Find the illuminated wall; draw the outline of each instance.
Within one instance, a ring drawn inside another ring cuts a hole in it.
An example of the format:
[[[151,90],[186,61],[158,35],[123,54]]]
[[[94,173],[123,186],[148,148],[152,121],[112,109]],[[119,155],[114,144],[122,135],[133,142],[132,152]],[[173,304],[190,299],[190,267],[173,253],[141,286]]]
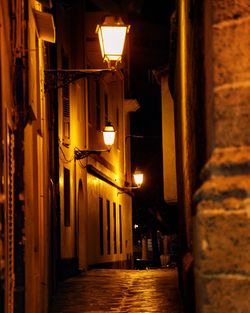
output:
[[[163,75],[161,79],[162,106],[162,138],[163,160],[163,166],[164,188],[164,200],[168,203],[177,203],[177,189],[176,166],[176,161],[175,138],[175,132],[174,109],[174,104],[173,99],[170,92],[168,84],[168,75]]]
[[[26,56],[27,56],[26,71],[28,78],[28,90],[27,101],[30,107],[30,114],[29,119],[24,131],[24,175],[25,197],[25,302],[25,312],[45,312],[48,308],[48,283],[49,253],[50,229],[49,220],[50,216],[49,197],[48,147],[48,118],[47,104],[45,100],[44,85],[44,38],[37,33],[38,26],[35,22],[35,16],[32,10],[42,11],[42,7],[37,1],[29,1],[27,8],[29,17],[28,24],[28,42]]]
[[[117,72],[82,78],[58,90],[58,112],[60,204],[61,268],[62,275],[68,276],[78,270],[86,270],[90,267],[99,264],[114,263],[108,266],[124,266],[132,260],[132,206],[131,195],[117,195],[118,191],[124,186],[125,170],[125,154],[124,150],[125,138],[124,109],[124,79],[121,72]],[[61,7],[58,12],[58,29],[57,46],[57,59],[60,68],[98,68],[101,55],[97,44],[94,26],[101,20],[95,19],[83,19],[78,10],[72,16]],[[114,145],[110,152],[104,152],[79,160],[74,160],[74,150],[105,150],[102,131],[107,122],[111,122],[116,130],[116,137]],[[110,203],[110,217],[109,226],[111,239],[110,244],[110,254],[104,254],[107,249],[107,238],[104,233],[107,225],[106,205],[108,199]],[[103,255],[100,250],[100,218],[99,203],[101,197],[103,201]],[[107,66],[101,64],[101,68]],[[74,48],[71,47],[74,41]],[[72,32],[73,27],[76,31]],[[120,218],[120,209],[122,213]]]

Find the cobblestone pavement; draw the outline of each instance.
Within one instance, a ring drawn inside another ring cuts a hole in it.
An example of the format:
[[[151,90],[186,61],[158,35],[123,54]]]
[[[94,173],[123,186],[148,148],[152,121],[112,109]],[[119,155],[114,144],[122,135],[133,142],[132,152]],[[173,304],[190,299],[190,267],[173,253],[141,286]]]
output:
[[[177,283],[177,274],[175,269],[160,269],[138,270],[104,269],[91,270],[78,276],[69,279],[63,282],[59,287],[57,296],[51,309],[50,313],[104,313],[108,312],[131,313],[139,313],[137,312],[150,313],[154,312],[161,313],[183,313]]]

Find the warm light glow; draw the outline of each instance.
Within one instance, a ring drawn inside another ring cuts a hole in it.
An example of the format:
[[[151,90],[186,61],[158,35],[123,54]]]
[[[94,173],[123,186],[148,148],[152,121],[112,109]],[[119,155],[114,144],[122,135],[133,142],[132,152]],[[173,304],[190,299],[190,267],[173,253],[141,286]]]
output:
[[[105,127],[103,131],[104,143],[109,147],[110,147],[114,144],[115,136],[115,132],[114,128],[110,122],[105,126]]]
[[[109,58],[107,59],[112,60],[116,61],[120,60],[123,50],[126,32],[126,27],[119,27],[101,26],[99,33],[98,31],[99,39],[102,43],[101,47],[102,55],[104,59]]]
[[[63,177],[61,175],[59,178],[59,185],[62,189],[63,187]]]
[[[143,181],[143,173],[142,173],[138,170],[137,169],[133,175],[134,179],[134,180],[137,186],[140,187],[142,185]]]
[[[109,66],[112,61],[121,62],[122,55],[126,36],[129,30],[129,26],[124,24],[120,17],[117,21],[111,16],[105,18],[103,25],[98,25],[96,31],[98,34],[101,50],[102,56],[104,61],[108,62]]]

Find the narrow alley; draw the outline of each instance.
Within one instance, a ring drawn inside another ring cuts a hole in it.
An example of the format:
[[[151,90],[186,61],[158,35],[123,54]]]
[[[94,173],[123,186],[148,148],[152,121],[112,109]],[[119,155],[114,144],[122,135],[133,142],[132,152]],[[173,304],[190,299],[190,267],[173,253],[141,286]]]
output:
[[[135,313],[250,313],[250,60],[250,0],[174,0],[164,1],[126,0],[0,0],[0,313],[102,313],[106,312]]]
[[[122,313],[129,312],[140,312],[149,313],[153,312],[164,313],[182,313],[181,301],[178,288],[178,282],[177,271],[174,269],[160,269],[138,270],[104,269],[95,269],[69,279],[60,284],[57,295],[49,313],[73,313],[94,312],[98,313],[111,312],[118,312]]]

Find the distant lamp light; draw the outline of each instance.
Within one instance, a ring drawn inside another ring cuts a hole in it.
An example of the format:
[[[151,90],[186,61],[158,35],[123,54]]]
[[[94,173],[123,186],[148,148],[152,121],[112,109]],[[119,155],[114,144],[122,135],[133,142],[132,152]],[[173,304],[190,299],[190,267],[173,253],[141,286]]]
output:
[[[133,190],[141,188],[141,186],[143,182],[143,173],[138,169],[136,169],[133,175],[136,186],[126,186],[122,188],[119,189],[122,190],[118,192],[117,195],[128,192],[129,191],[133,191]]]
[[[111,67],[112,62],[116,64],[121,62],[123,52],[126,35],[129,31],[130,25],[125,25],[121,18],[117,18],[116,20],[114,16],[106,16],[103,25],[97,25],[96,32],[98,34],[102,57],[104,61],[108,63],[108,67]]]
[[[136,169],[133,175],[134,179],[135,182],[138,187],[140,187],[142,185],[143,181],[143,173],[137,169]]]
[[[109,121],[108,124],[104,127],[103,134],[104,142],[106,146],[107,146],[109,150],[114,143],[115,137],[115,131],[113,126]]]
[[[140,228],[139,227],[139,225],[138,224],[134,224],[134,229]]]

